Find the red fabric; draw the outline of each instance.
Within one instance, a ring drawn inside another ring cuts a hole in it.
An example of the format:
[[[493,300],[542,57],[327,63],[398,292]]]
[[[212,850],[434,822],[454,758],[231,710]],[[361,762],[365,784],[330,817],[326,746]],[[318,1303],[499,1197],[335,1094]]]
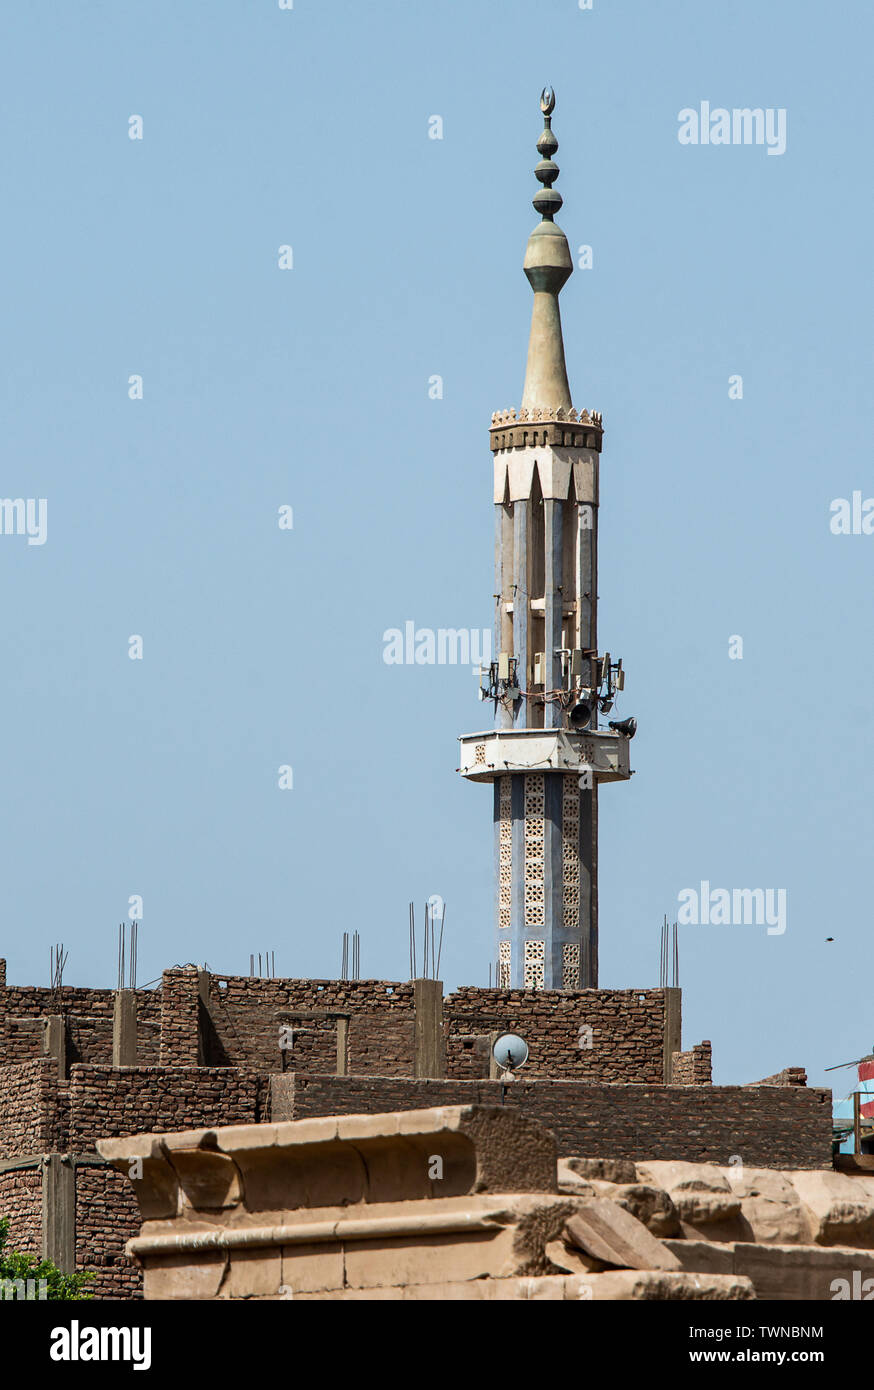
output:
[[[859,1081],[865,1081],[874,1079],[874,1061],[860,1063],[858,1069]]]
[[[874,1101],[866,1103],[862,1103],[860,1106],[860,1113],[862,1117],[867,1118],[874,1117]]]

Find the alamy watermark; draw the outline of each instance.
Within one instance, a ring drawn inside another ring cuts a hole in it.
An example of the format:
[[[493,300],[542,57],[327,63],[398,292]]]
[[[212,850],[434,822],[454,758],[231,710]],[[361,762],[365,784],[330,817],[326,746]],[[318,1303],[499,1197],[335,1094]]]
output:
[[[851,499],[843,498],[833,499],[830,504],[831,517],[829,527],[831,533],[837,535],[869,535],[874,533],[874,498],[863,499],[861,490],[853,490]]]
[[[684,108],[678,114],[679,129],[677,135],[679,143],[686,145],[766,145],[768,156],[784,154],[787,144],[787,112],[785,108],[732,108],[711,107],[710,101],[701,101],[699,108]]]
[[[844,1301],[848,1300],[863,1301],[869,1301],[874,1300],[874,1278],[863,1279],[861,1270],[852,1270],[852,1283],[847,1278],[837,1278],[831,1281],[829,1287],[832,1297],[832,1301]]]
[[[711,889],[709,881],[701,881],[700,889],[686,888],[678,892],[678,924],[703,925],[766,925],[768,935],[781,935],[786,931],[787,919],[788,893],[786,889]]]
[[[82,1361],[117,1361],[133,1362],[133,1371],[148,1370],[151,1366],[151,1327],[104,1326],[100,1327],[81,1326],[78,1319],[72,1319],[69,1326],[56,1326],[51,1332],[50,1358],[57,1362]]]
[[[48,1297],[48,1285],[46,1279],[41,1279],[37,1282],[32,1277],[26,1280],[1,1278],[0,1283],[0,1300],[46,1301]]]
[[[3,536],[16,535],[26,535],[28,545],[40,546],[44,544],[47,538],[47,499],[13,499],[0,499],[0,532]]]
[[[407,620],[402,628],[387,629],[383,634],[383,660],[385,664],[428,665],[471,665],[477,674],[481,666],[488,666],[492,659],[492,629],[443,629],[417,628],[414,620]]]

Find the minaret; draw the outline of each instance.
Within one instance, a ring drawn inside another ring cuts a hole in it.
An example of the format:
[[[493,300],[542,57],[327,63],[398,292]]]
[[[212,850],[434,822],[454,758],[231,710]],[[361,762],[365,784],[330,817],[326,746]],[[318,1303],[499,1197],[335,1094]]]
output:
[[[494,702],[496,729],[461,737],[461,773],[472,780],[494,783],[497,984],[509,988],[581,989],[598,986],[598,785],[630,778],[629,742],[637,726],[632,718],[599,728],[599,713],[608,713],[625,682],[621,663],[597,652],[597,528],[602,420],[599,413],[573,409],[564,356],[558,295],[574,269],[567,240],[553,219],[564,201],[553,186],[559,171],[552,158],[559,146],[550,126],[555,96],[547,87],[540,98],[545,125],[537,145],[541,158],[534,172],[542,186],[532,201],[542,218],[528,240],[523,269],[535,295],[521,408],[493,414],[490,437],[494,461],[495,545],[495,652],[481,696]]]

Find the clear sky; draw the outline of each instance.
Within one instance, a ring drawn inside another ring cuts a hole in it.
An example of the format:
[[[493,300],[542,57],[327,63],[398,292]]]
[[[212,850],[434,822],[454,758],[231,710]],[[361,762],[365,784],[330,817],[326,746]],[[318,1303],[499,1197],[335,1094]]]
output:
[[[47,499],[46,544],[0,535],[3,632],[2,922],[0,944],[13,983],[48,983],[50,943],[65,941],[68,984],[114,984],[117,924],[141,894],[140,981],[179,961],[247,974],[250,951],[275,949],[277,974],[336,976],[343,928],[360,929],[362,974],[400,979],[407,975],[407,903],[439,892],[448,903],[442,974],[448,986],[486,982],[493,947],[491,794],[458,778],[456,737],[488,722],[469,666],[386,665],[383,634],[393,627],[484,629],[492,619],[491,411],[520,401],[532,296],[520,268],[533,213],[541,86],[555,86],[563,230],[594,259],[561,294],[574,402],[603,411],[600,640],[628,669],[619,715],[638,717],[633,781],[601,792],[601,984],[657,985],[660,923],[690,886],[787,890],[788,927],[683,926],[684,1043],[712,1038],[717,1081],[749,1082],[788,1065],[806,1065],[812,1078],[873,1048],[871,885],[874,643],[874,536],[831,534],[830,502],[874,495],[871,449],[871,5],[780,0],[627,0],[500,0],[296,0],[289,11],[273,0],[84,0],[74,5],[5,6],[0,51],[3,497]],[[786,110],[787,148],[680,144],[678,113],[699,106]],[[293,530],[279,529],[279,507],[293,507]]]

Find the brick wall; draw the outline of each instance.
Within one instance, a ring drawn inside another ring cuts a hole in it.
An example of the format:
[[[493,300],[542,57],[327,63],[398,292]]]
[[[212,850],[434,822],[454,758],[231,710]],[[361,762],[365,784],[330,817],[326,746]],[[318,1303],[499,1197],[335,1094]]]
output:
[[[161,991],[161,1019],[159,1060],[161,1066],[196,1066],[200,1059],[201,1004],[199,990],[199,972],[193,968],[163,971]]]
[[[447,1045],[447,1070],[453,1079],[464,1080],[488,1079],[490,1071],[491,1057],[491,1043],[489,1034],[464,1033],[455,1031],[451,1035],[451,1041]]]
[[[91,1271],[95,1276],[88,1286],[97,1299],[127,1299],[142,1297],[142,1270],[123,1253],[126,1242],[140,1231],[141,1219],[132,1183],[114,1168],[76,1164],[76,1269]]]
[[[93,1151],[96,1139],[150,1131],[179,1130],[206,1126],[264,1122],[269,1114],[268,1080],[255,1071],[227,1067],[119,1068],[78,1065],[71,1069],[70,1096],[70,1146],[77,1155]],[[125,1243],[140,1230],[140,1217],[132,1185],[126,1177],[113,1169],[76,1163],[76,1268],[94,1271],[96,1278],[90,1286],[98,1298],[133,1298],[142,1296],[141,1270],[123,1254]]]
[[[255,1071],[235,1068],[185,1067],[160,1068],[156,1067],[119,1068],[79,1065],[72,1067],[70,1088],[71,1102],[69,1145],[75,1154],[92,1150],[97,1138],[156,1131],[259,1122],[266,1118],[268,1105],[268,1080]]]
[[[787,1067],[780,1072],[772,1075],[760,1081],[748,1084],[766,1086],[807,1086],[807,1080],[806,1069],[799,1067]]]
[[[447,1077],[468,1077],[478,1064],[470,1039],[497,1031],[519,1033],[530,1047],[525,1076],[618,1082],[663,1082],[664,1071],[665,992],[661,989],[639,990],[529,991],[465,987],[446,997],[444,1007],[447,1035]],[[488,1076],[488,1056],[480,1075]],[[580,1047],[581,1038],[592,1045]]]
[[[673,1052],[672,1057],[672,1084],[677,1085],[709,1085],[712,1081],[712,1050],[710,1041],[706,1040],[685,1052]]]
[[[362,1074],[409,1075],[414,1067],[414,1007],[412,984],[371,980],[299,980],[210,975],[204,979],[206,1002],[199,1002],[196,970],[176,970],[163,973],[161,1062],[165,1065],[191,1065],[197,1062],[197,1027],[201,1029],[203,1060],[212,1066],[243,1066],[268,1074],[281,1069],[280,1027],[330,1032],[333,1042],[323,1039],[299,1045],[317,1050],[320,1065],[333,1073],[336,1068],[336,1019],[294,1019],[293,1014],[315,1011],[348,1016],[347,1051],[349,1069]]]
[[[0,1063],[31,1060],[42,1055],[45,1018],[60,1014],[66,1021],[66,1063],[82,1062],[98,1064],[111,1063],[114,996],[114,990],[82,989],[64,986],[57,990],[38,987],[5,987],[0,978]],[[138,1056],[144,1064],[157,1063],[160,1032],[161,990],[137,990]]]
[[[410,988],[409,1007],[392,1012],[384,1009],[370,1013],[355,1014],[349,1021],[348,1042],[348,1072],[364,1075],[379,1074],[386,1076],[411,1076],[415,1069],[415,1015],[412,1003],[412,988]]]
[[[51,1059],[39,1059],[16,1064],[0,1066],[0,1159],[22,1157],[57,1149],[65,1138],[63,1108],[60,1104],[56,1067]]]
[[[348,1071],[364,1075],[410,1076],[414,1070],[414,994],[411,982],[266,979],[206,974],[192,967],[164,971],[160,990],[137,990],[138,1065],[189,1066],[241,1066],[268,1073],[282,1069],[278,1032],[283,1021],[302,1031],[297,1069],[335,1071],[337,1018],[294,1020],[295,1011],[346,1015]],[[666,993],[662,990],[508,991],[467,987],[445,997],[446,1075],[469,1079],[488,1076],[488,1034],[517,1030],[530,1045],[529,1075],[583,1080],[657,1082],[662,1080]],[[66,1063],[110,1064],[115,991],[64,987],[57,991],[32,987],[0,990],[0,1062],[34,1059],[42,1054],[44,1018],[60,1012],[66,1020]],[[307,1038],[307,1030],[331,1033],[333,1040]]]
[[[137,1065],[158,1065],[160,1058],[161,1023],[162,1005],[162,989],[136,990],[137,1038]],[[85,1062],[94,1061],[98,1059],[84,1056],[76,1059]],[[111,1054],[107,1061],[111,1061]]]
[[[0,1171],[0,1217],[9,1217],[9,1237],[7,1249],[39,1257],[41,1252],[41,1168]]]
[[[233,1068],[120,1068],[75,1064],[68,1085],[58,1084],[54,1063],[46,1058],[0,1068],[0,1158],[70,1150],[76,1157],[76,1268],[95,1271],[96,1279],[90,1286],[98,1298],[129,1298],[141,1295],[141,1273],[124,1254],[124,1243],[139,1231],[140,1219],[132,1184],[114,1169],[80,1159],[94,1152],[97,1137],[263,1121],[268,1117],[268,1080],[260,1073]],[[0,1171],[0,1216],[10,1216],[12,1243],[30,1253],[39,1253],[41,1238],[41,1175],[39,1169]]]
[[[285,1046],[281,1054],[280,1071],[298,1070],[310,1072],[334,1074],[337,1068],[338,1033],[336,1023],[330,1019],[320,1020],[311,1020],[304,1024],[293,1023],[288,1025],[290,1029]]]
[[[593,1157],[617,1157],[635,1160],[672,1159],[725,1164],[738,1153],[746,1165],[779,1168],[831,1167],[831,1091],[805,1088],[612,1085],[555,1081],[516,1081],[506,1087],[505,1103],[515,1105],[554,1132],[560,1154]],[[420,1081],[389,1078],[332,1077],[289,1073],[272,1079],[273,1118],[278,1120],[335,1114],[376,1113],[444,1105],[502,1103],[500,1082]]]
[[[65,1137],[66,1095],[59,1096],[56,1065],[48,1058],[0,1066],[0,1159],[30,1158],[57,1149]],[[0,1217],[6,1216],[10,1219],[9,1248],[38,1256],[41,1250],[42,1228],[42,1202],[41,1167],[0,1170]]]

